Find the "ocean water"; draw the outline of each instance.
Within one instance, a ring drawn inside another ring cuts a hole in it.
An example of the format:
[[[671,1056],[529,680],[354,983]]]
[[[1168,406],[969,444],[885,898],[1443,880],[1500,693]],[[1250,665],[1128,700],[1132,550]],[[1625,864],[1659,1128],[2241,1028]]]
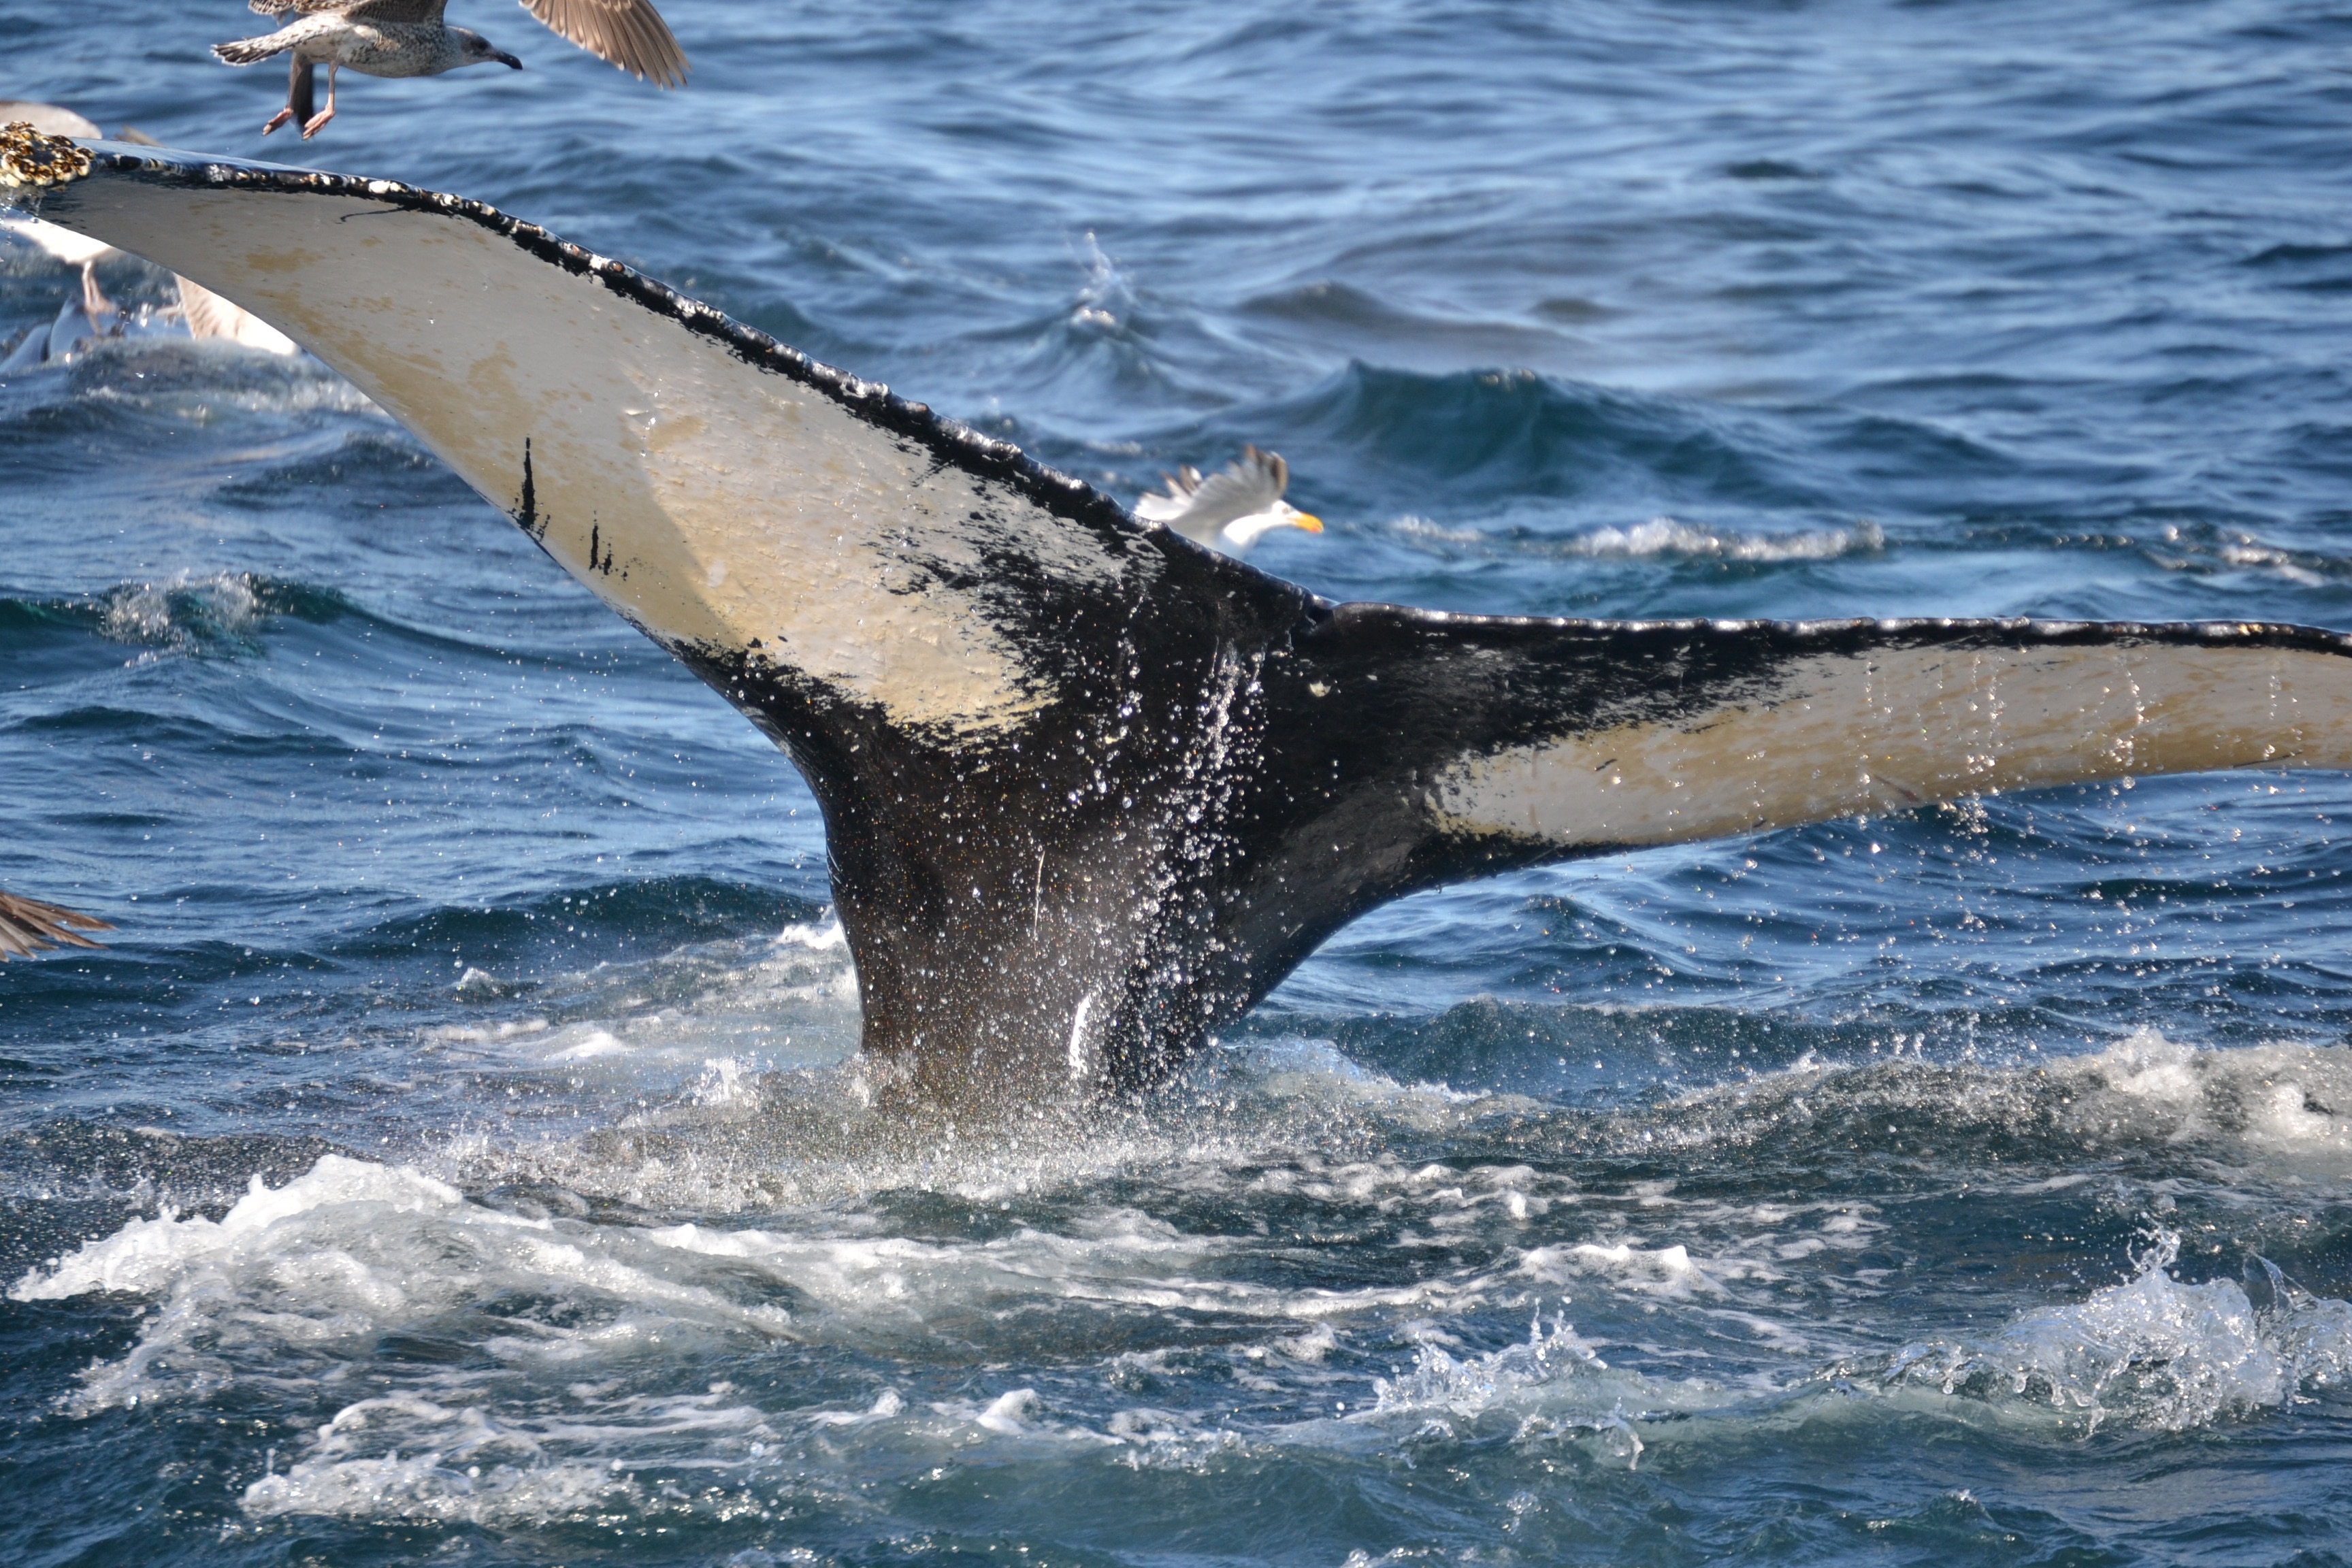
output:
[[[1139,1106],[911,1137],[856,1095],[856,1005],[812,801],[783,758],[315,362],[142,340],[0,383],[0,883],[112,920],[108,946],[0,968],[0,1559],[16,1564],[785,1563],[2332,1563],[2352,1561],[2352,779],[2256,773],[2067,790],[1553,868],[1409,900],[1344,931],[1180,1083]],[[54,100],[178,144],[401,178],[498,203],[1130,498],[1168,468],[1271,445],[1329,531],[1274,539],[1255,559],[1329,595],[1528,613],[2268,617],[2352,628],[2352,17],[2305,0],[1271,4],[670,0],[694,83],[658,95],[495,6],[458,10],[528,68],[343,87],[342,117],[310,145],[257,137],[283,77],[212,65],[204,46],[266,25],[238,10],[0,1],[0,95]],[[22,247],[0,252],[0,342],[53,315],[74,277]],[[100,269],[121,300],[157,299],[163,280],[129,259]]]

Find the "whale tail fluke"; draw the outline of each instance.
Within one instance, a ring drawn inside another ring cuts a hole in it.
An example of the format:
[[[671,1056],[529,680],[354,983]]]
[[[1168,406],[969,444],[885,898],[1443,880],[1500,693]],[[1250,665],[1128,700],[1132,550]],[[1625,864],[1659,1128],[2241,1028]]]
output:
[[[1548,860],[1899,809],[1961,795],[2131,774],[2250,766],[2352,766],[2352,639],[2306,628],[2231,623],[2157,626],[2010,621],[1603,622],[1469,616],[1328,601],[1131,517],[1107,497],[877,386],[827,368],[625,268],[475,203],[379,181],[102,146],[91,175],[47,193],[43,216],[178,270],[284,330],[408,426],[572,574],[685,662],[793,755],[824,812],[836,903],[857,965],[872,1078],[888,1092],[961,1103],[1136,1086],[1166,1076],[1350,918],[1413,889]]]

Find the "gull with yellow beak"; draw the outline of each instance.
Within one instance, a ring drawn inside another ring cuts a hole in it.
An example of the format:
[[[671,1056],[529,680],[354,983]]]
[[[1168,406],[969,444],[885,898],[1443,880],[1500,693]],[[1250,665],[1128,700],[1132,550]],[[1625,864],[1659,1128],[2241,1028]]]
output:
[[[1287,464],[1280,455],[1248,446],[1240,460],[1208,479],[1189,464],[1166,477],[1166,493],[1148,493],[1134,505],[1134,514],[1146,521],[1161,523],[1195,542],[1239,557],[1272,530],[1287,527],[1319,534],[1324,525],[1319,518],[1301,511],[1282,500],[1287,482]]]

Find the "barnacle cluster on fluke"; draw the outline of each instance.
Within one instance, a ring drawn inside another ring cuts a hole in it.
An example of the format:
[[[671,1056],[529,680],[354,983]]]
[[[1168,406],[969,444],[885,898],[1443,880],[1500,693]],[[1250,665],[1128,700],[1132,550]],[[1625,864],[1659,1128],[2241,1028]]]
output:
[[[46,188],[87,176],[92,166],[92,155],[68,136],[41,133],[30,121],[18,121],[0,127],[0,186]]]

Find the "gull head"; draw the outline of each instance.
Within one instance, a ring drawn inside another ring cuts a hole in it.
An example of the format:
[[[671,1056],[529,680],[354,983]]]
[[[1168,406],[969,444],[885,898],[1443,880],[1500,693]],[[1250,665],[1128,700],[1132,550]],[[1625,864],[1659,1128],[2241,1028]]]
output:
[[[1213,476],[1204,476],[1190,464],[1168,477],[1165,492],[1142,496],[1133,510],[1146,522],[1160,523],[1197,543],[1238,555],[1275,529],[1292,528],[1312,533],[1324,531],[1321,519],[1298,510],[1281,499],[1287,485],[1288,467],[1280,455],[1249,446],[1241,459]]]
[[[1227,522],[1223,531],[1227,548],[1235,551],[1246,549],[1275,530],[1291,528],[1314,534],[1324,531],[1324,523],[1318,516],[1302,511],[1286,501],[1276,500],[1268,509]]]
[[[464,65],[499,63],[519,70],[522,68],[522,62],[513,55],[499,49],[480,35],[466,28],[450,28],[458,43]]]

